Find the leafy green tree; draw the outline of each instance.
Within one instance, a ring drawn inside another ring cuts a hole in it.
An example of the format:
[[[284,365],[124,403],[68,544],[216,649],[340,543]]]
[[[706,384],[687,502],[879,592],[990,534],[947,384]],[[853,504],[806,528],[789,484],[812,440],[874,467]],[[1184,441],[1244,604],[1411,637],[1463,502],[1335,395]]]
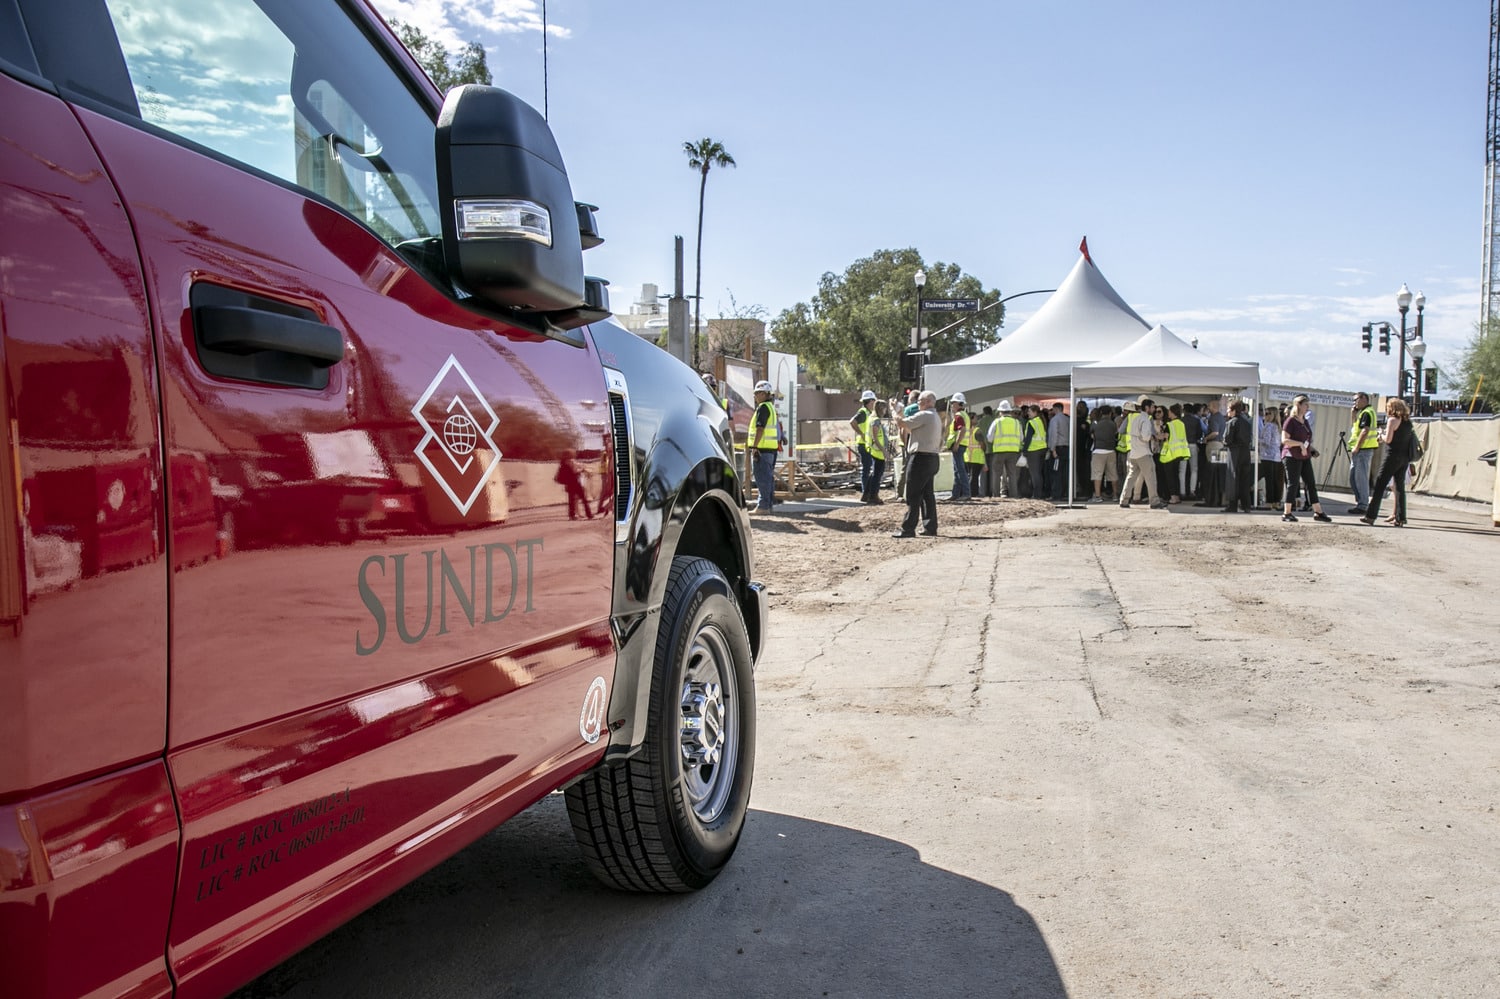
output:
[[[683,148],[688,157],[689,168],[700,172],[700,185],[695,276],[693,343],[693,365],[695,369],[699,367],[700,341],[699,333],[701,297],[701,266],[704,205],[707,177],[712,166],[731,167],[737,165],[720,142],[706,137],[696,142],[683,142]]]
[[[441,42],[426,35],[413,25],[392,21],[391,27],[415,59],[423,66],[439,89],[445,93],[458,86],[469,83],[491,85],[492,77],[487,65],[485,50],[478,41],[470,41],[456,54],[451,54]]]
[[[769,332],[778,350],[795,352],[821,385],[850,391],[871,388],[883,396],[898,385],[900,351],[909,348],[910,331],[916,323],[918,302],[914,276],[919,268],[927,272],[923,298],[978,298],[983,303],[996,301],[1000,295],[954,264],[936,263],[925,268],[916,248],[883,250],[854,262],[840,275],[825,272],[811,304],[801,302],[783,312],[772,322]],[[922,325],[928,329],[932,363],[954,360],[971,355],[996,341],[1003,318],[1003,306],[978,314],[924,313]],[[966,315],[971,315],[965,323],[937,333]]]
[[[1483,328],[1476,323],[1474,334],[1458,360],[1458,369],[1464,386],[1463,398],[1470,399],[1477,393],[1481,399],[1488,403],[1491,411],[1500,410],[1500,318],[1491,318]]]

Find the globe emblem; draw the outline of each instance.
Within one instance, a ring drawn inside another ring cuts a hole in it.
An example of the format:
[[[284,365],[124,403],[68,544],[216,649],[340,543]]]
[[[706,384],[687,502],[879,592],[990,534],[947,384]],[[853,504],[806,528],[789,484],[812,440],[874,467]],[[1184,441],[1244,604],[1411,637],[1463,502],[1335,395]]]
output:
[[[444,443],[452,454],[459,456],[466,456],[472,453],[476,447],[478,436],[475,424],[469,417],[463,414],[451,415],[445,422],[442,430]]]

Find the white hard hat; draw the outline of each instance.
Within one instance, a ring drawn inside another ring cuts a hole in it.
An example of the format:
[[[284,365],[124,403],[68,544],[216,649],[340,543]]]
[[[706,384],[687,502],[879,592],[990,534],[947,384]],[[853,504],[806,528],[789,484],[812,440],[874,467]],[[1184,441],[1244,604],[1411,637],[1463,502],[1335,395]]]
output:
[[[957,392],[951,397],[951,401],[960,404],[966,404],[966,398],[963,392]]]
[[[1010,402],[1006,400],[1001,400],[998,405],[998,411],[1002,413],[1012,412],[1012,406]]]
[[[761,380],[756,383],[754,387],[754,392],[759,392],[772,393],[774,390],[770,382],[765,380]]]
[[[876,394],[871,390],[863,390],[861,397],[861,402],[872,401],[877,399]]]

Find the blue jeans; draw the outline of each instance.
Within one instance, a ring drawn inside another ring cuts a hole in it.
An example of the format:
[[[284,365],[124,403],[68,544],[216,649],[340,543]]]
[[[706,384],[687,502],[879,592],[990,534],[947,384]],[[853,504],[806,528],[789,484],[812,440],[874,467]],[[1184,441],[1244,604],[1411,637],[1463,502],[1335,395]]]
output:
[[[954,470],[954,480],[952,490],[950,495],[952,499],[968,498],[970,494],[968,469],[962,451],[952,454]]]
[[[757,449],[753,456],[753,474],[758,495],[757,510],[772,510],[774,497],[774,477],[773,472],[777,451],[769,449]]]
[[[1350,484],[1355,497],[1355,506],[1362,508],[1367,508],[1370,500],[1370,480],[1371,458],[1376,449],[1370,448],[1361,448],[1353,451],[1350,473]]]

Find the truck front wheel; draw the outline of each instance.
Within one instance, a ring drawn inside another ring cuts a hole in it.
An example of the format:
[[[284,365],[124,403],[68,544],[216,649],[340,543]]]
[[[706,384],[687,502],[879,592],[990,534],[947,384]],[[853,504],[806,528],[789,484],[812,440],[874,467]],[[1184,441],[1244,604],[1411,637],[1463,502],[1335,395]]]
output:
[[[720,568],[704,558],[679,557],[673,560],[657,639],[645,743],[639,753],[622,766],[604,769],[569,787],[566,795],[572,826],[591,870],[605,883],[626,891],[687,892],[707,885],[726,864],[738,844],[748,807],[754,764],[755,706],[751,655],[744,619]]]

